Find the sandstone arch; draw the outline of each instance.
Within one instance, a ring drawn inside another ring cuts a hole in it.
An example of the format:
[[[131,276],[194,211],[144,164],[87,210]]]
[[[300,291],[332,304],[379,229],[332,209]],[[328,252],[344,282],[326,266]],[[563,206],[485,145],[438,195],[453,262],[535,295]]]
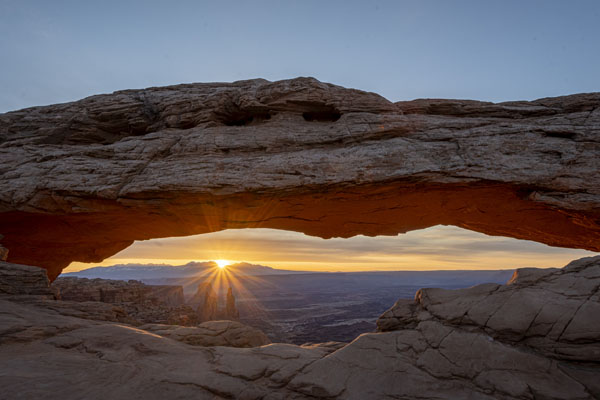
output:
[[[377,95],[320,82],[310,77],[274,82],[255,80],[230,83],[192,84],[115,92],[70,103],[25,109],[0,115],[0,231],[11,262],[43,266],[53,280],[71,261],[97,262],[118,252],[136,240],[203,233],[230,228],[263,227],[293,230],[320,237],[395,234],[438,224],[454,225],[488,234],[533,240],[551,245],[600,251],[600,93],[581,94],[526,102],[489,103],[473,101],[431,99],[392,103]]]

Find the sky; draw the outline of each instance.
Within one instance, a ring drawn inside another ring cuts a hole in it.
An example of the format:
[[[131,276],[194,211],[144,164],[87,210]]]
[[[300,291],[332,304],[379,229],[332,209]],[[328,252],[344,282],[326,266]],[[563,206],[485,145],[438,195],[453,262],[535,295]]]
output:
[[[393,101],[427,98],[461,98],[492,101],[525,100],[583,92],[600,91],[600,0],[414,1],[209,1],[52,1],[0,0],[0,113],[32,106],[72,101],[95,94],[118,90],[194,82],[232,81],[259,77],[271,80],[307,76],[348,87],[376,92]],[[393,238],[357,238],[325,241],[295,233],[265,230],[220,232],[200,237],[139,242],[109,260],[172,260],[175,254],[201,260],[216,258],[217,249],[229,244],[230,252],[218,257],[244,261],[260,261],[288,268],[401,268],[405,269],[478,267],[484,268],[520,265],[558,266],[582,253],[504,238],[494,238],[453,228],[438,227]]]
[[[74,263],[63,272],[71,272],[95,266],[108,266],[116,264],[139,263],[181,265],[191,260],[202,261],[225,259],[231,262],[249,262],[284,269],[318,271],[419,270],[452,270],[511,269],[523,267],[562,267],[572,260],[597,254],[588,251],[553,247],[534,242],[503,237],[495,237],[451,226],[437,226],[394,236],[338,238],[324,239],[308,236],[301,233],[269,229],[247,229],[229,230],[180,238],[155,239],[138,242],[103,262],[94,264]]]
[[[125,89],[193,82],[232,81],[259,77],[271,80],[308,76],[341,85],[376,92],[393,101],[427,97],[476,99],[494,101],[529,99],[600,90],[600,2],[596,0],[555,1],[551,0],[456,1],[351,1],[163,1],[0,0],[0,113],[31,106],[70,101],[91,95]]]

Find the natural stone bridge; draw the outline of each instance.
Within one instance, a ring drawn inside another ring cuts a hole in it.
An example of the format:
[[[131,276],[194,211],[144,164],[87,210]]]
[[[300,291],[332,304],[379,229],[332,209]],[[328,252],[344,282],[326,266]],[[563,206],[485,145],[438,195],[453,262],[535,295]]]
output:
[[[193,84],[119,92],[94,96],[75,102],[16,111],[0,115],[0,231],[11,262],[43,266],[53,280],[71,261],[98,262],[129,246],[134,240],[196,234],[231,228],[264,227],[292,230],[322,237],[365,235],[390,235],[440,224],[454,225],[483,233],[533,240],[551,245],[600,251],[600,93],[594,93],[497,104],[473,101],[431,99],[392,103],[377,95],[320,82],[309,77],[276,82],[257,80],[228,83]]]

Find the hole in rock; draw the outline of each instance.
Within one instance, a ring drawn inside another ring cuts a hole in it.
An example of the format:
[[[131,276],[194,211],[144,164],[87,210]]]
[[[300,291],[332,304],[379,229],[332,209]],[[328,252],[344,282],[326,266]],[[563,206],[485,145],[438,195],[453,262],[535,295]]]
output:
[[[311,122],[311,121],[324,122],[335,122],[341,117],[341,113],[332,107],[331,109],[327,109],[314,111],[305,112],[301,115],[303,115],[304,120]]]
[[[224,125],[229,126],[244,126],[249,125],[253,123],[261,123],[267,120],[271,119],[271,113],[264,111],[244,111],[239,109],[223,114],[221,114],[218,118]]]
[[[269,229],[238,229],[191,236],[140,241],[99,264],[72,263],[53,284],[59,286],[64,299],[83,301],[82,290],[72,288],[84,284],[65,277],[96,278],[126,281],[133,279],[148,285],[160,285],[149,305],[163,311],[150,310],[150,317],[136,309],[134,317],[149,322],[193,325],[208,319],[235,319],[265,332],[272,341],[300,344],[332,341],[349,342],[362,333],[375,330],[377,318],[400,298],[413,298],[417,290],[424,287],[463,288],[486,282],[505,283],[518,267],[562,267],[572,259],[594,254],[588,251],[550,247],[539,243],[503,237],[494,237],[450,226],[437,226],[396,236],[388,236],[321,239],[294,232]],[[105,288],[100,300],[110,302],[133,301],[117,290],[111,292]]]

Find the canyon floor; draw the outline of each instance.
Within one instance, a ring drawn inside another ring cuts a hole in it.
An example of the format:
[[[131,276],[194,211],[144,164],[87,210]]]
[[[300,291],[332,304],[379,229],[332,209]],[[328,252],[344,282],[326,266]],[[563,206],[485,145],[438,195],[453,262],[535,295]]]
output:
[[[53,300],[44,271],[38,268],[0,262],[0,382],[2,399],[136,399],[192,398],[222,399],[591,399],[600,397],[600,319],[600,256],[575,261],[561,269],[519,269],[506,285],[492,283],[454,290],[432,288],[420,290],[413,299],[401,299],[378,319],[378,332],[362,334],[349,344],[334,342],[302,346],[276,343],[247,348],[230,347],[256,345],[241,341],[222,346],[188,339],[205,335],[216,340],[235,331],[238,338],[244,337],[245,327],[225,324],[217,328],[191,331],[153,326],[135,326],[116,321],[110,304],[93,302],[79,303]]]

